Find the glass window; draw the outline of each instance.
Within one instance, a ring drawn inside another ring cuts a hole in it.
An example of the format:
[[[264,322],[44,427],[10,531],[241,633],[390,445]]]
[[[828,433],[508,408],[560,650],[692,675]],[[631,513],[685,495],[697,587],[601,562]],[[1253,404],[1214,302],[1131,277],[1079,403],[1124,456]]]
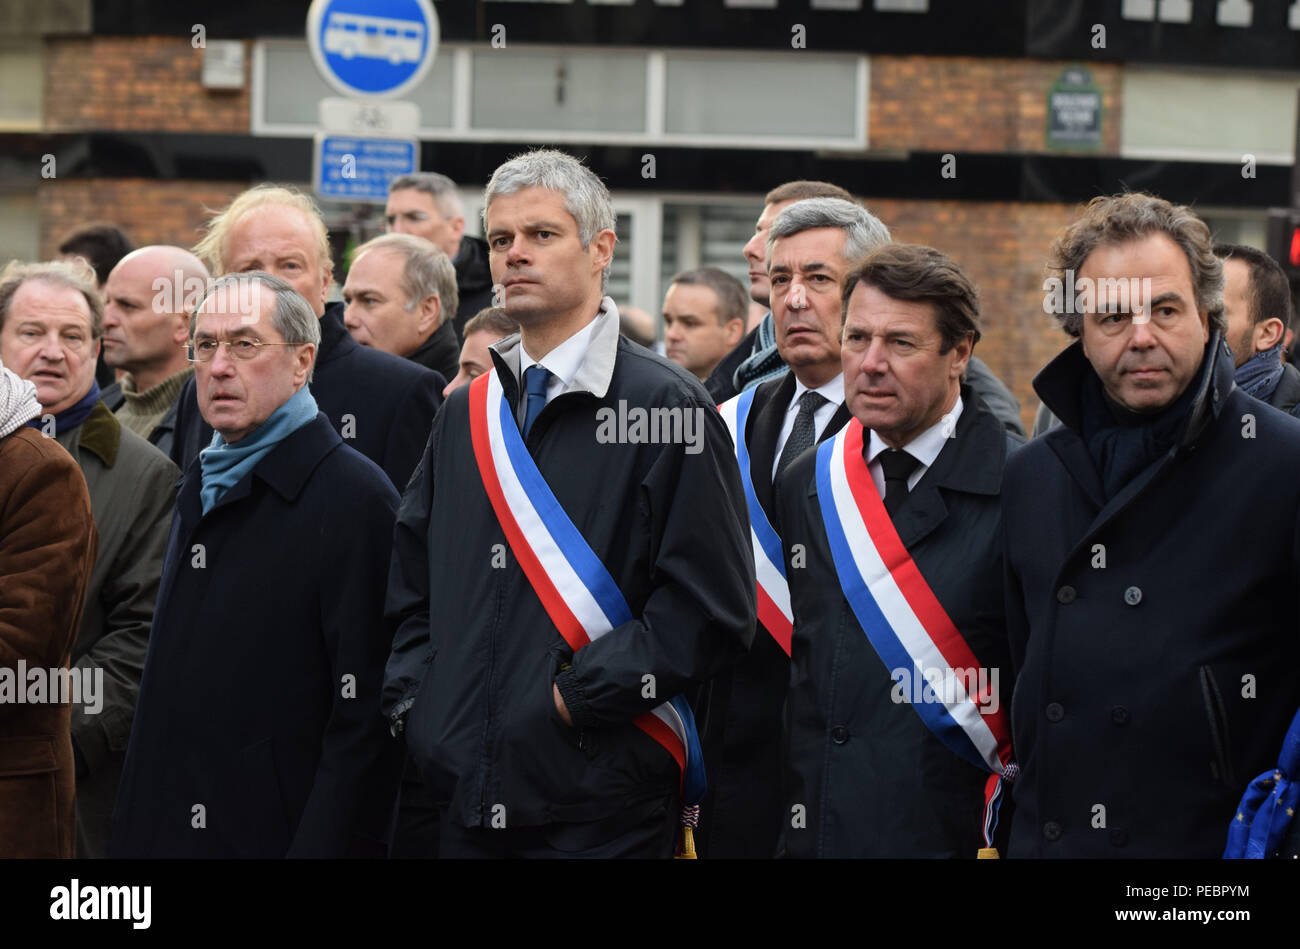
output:
[[[866,104],[858,101],[858,59],[810,54],[743,56],[676,52],[666,55],[666,132],[702,136],[751,135],[782,137],[807,136],[852,139],[856,136],[859,113],[865,114]]]
[[[1129,65],[1124,72],[1122,99],[1121,153],[1127,157],[1164,157],[1241,162],[1246,154],[1252,154],[1260,164],[1288,164],[1292,163],[1299,74],[1251,75],[1238,72],[1158,69],[1146,70]]]
[[[646,55],[633,53],[523,51],[512,46],[509,51],[489,49],[473,51],[471,125],[480,129],[587,130],[605,132],[644,132],[646,125]]]
[[[13,259],[31,261],[39,259],[39,240],[40,220],[35,193],[12,193],[0,192],[0,220],[4,221],[4,226],[0,228],[0,260],[5,261]]]
[[[16,38],[0,38],[0,126],[39,127],[42,120],[42,92],[44,80],[41,55],[42,43],[30,39]]]
[[[262,88],[253,91],[263,98],[263,118],[266,123],[310,125],[313,132],[319,121],[318,100],[325,97],[338,97],[338,92],[326,84],[317,70],[304,41],[268,41],[263,44],[265,59],[265,80]],[[453,51],[444,48],[438,54],[429,72],[418,86],[401,98],[418,104],[420,110],[420,123],[422,128],[448,128],[452,123]]]

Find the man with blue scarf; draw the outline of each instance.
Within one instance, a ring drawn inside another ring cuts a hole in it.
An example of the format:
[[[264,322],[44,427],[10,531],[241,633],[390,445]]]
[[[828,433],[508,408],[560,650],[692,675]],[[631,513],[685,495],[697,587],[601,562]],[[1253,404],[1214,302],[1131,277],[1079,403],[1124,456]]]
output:
[[[1230,244],[1215,244],[1213,253],[1224,262],[1224,309],[1227,326],[1225,340],[1233,351],[1236,383],[1246,394],[1300,418],[1300,372],[1284,361],[1281,350],[1293,315],[1289,281],[1279,265],[1267,254],[1249,246]]]
[[[393,630],[382,619],[387,563],[398,497],[384,471],[344,442],[318,407],[308,386],[322,330],[310,304],[282,279],[257,271],[230,275],[214,282],[191,321],[190,342],[199,411],[215,432],[210,443],[188,467],[180,487],[136,716],[114,817],[113,851],[123,857],[223,857],[240,858],[383,856],[400,764],[399,750],[379,714],[379,690]]]

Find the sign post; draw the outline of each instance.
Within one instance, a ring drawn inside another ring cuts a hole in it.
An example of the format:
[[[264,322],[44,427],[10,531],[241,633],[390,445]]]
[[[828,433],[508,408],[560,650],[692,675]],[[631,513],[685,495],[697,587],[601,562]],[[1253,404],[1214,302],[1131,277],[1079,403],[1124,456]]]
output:
[[[325,98],[318,103],[321,131],[316,134],[313,155],[313,190],[324,199],[385,204],[389,181],[419,169],[418,106],[411,102],[392,100],[419,85],[434,61],[440,37],[438,19],[430,0],[313,0],[307,16],[306,35],[312,58],[325,81],[346,98]]]

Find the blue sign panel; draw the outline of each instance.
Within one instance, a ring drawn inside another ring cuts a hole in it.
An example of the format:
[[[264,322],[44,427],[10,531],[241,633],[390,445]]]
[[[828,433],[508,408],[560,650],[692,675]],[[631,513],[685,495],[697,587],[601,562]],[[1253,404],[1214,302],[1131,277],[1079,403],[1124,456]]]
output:
[[[429,0],[313,0],[307,19],[307,39],[310,50],[322,77],[346,96],[397,96],[417,85],[432,65],[439,41],[439,28],[437,16]]]
[[[313,188],[320,197],[335,200],[380,203],[386,203],[389,182],[396,177],[413,173],[419,169],[419,147],[416,141],[327,135],[316,136],[313,169]]]

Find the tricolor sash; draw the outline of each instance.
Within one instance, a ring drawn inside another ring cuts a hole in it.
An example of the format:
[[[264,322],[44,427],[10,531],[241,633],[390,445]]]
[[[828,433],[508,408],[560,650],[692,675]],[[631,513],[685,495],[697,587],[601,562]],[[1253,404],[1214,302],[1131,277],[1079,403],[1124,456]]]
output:
[[[822,517],[838,578],[845,596],[873,648],[889,669],[909,668],[918,676],[926,669],[977,670],[979,661],[928,585],[898,535],[863,458],[864,427],[855,418],[832,439],[825,440],[817,450],[817,488]],[[910,703],[927,727],[956,755],[991,774],[985,788],[984,838],[986,847],[991,849],[1003,784],[1014,780],[1017,766],[1011,762],[1010,731],[1005,707],[999,702],[995,712],[983,712],[980,706],[989,704],[988,690],[968,694],[961,676],[953,676],[954,681],[944,681],[941,695],[928,686],[923,701]]]
[[[781,541],[757,499],[752,480],[749,453],[744,438],[747,420],[756,389],[749,389],[719,406],[719,411],[733,439],[748,510],[757,580],[757,618],[786,654],[790,656],[793,617]]]
[[[574,652],[634,617],[615,581],[560,505],[526,447],[495,370],[489,370],[470,383],[469,402],[471,437],[475,459],[492,508],[515,556],[552,622]],[[704,792],[703,758],[690,705],[679,695],[635,719],[633,723],[668,752],[677,763],[681,774],[680,792],[684,805],[697,805]]]

